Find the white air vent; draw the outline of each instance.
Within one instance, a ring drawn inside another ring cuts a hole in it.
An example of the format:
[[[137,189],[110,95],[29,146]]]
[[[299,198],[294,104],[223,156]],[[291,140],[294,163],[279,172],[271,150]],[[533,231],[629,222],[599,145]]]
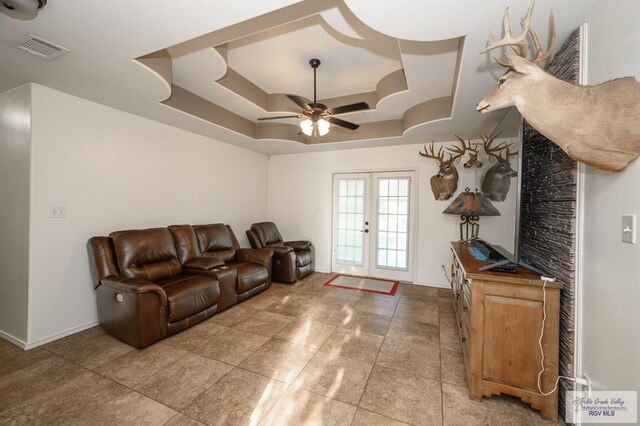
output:
[[[15,47],[42,58],[50,60],[70,51],[63,47],[54,44],[31,34],[28,34],[11,43],[11,46]]]

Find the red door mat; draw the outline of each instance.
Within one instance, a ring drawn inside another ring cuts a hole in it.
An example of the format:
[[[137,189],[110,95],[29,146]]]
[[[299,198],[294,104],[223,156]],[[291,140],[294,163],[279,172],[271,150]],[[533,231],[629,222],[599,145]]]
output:
[[[397,281],[374,278],[353,276],[341,274],[338,274],[333,277],[323,284],[323,285],[340,288],[386,295],[394,295],[397,289],[399,282]]]

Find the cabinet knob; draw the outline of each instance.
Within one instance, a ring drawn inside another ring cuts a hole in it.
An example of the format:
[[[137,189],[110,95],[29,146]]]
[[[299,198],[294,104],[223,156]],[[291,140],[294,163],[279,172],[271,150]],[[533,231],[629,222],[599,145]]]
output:
[[[123,302],[124,300],[124,296],[122,294],[118,293],[115,296],[116,301],[119,302]]]
[[[464,337],[462,337],[461,340],[462,343],[465,343],[467,339]]]

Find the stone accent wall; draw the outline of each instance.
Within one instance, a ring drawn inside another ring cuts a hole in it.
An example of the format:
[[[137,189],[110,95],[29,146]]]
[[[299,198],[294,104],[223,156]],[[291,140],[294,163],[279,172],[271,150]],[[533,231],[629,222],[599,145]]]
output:
[[[577,163],[571,159],[556,145],[525,123],[523,149],[521,221],[521,254],[529,259],[542,270],[564,283],[564,287],[561,293],[560,336],[560,361],[559,370],[561,375],[572,377],[574,368],[574,337],[575,264]],[[547,71],[558,78],[577,84],[579,73],[579,29],[573,32],[549,65]],[[572,383],[561,379],[559,390],[559,412],[562,417],[565,411],[565,391],[574,389]]]

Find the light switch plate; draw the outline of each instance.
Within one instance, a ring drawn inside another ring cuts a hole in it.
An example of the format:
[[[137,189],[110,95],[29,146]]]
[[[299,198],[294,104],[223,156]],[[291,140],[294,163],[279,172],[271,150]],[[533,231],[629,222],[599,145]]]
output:
[[[634,244],[636,243],[636,215],[623,215],[622,220],[622,241]]]
[[[58,206],[54,207],[50,207],[49,210],[49,218],[65,218],[66,216],[66,208],[62,206]]]

